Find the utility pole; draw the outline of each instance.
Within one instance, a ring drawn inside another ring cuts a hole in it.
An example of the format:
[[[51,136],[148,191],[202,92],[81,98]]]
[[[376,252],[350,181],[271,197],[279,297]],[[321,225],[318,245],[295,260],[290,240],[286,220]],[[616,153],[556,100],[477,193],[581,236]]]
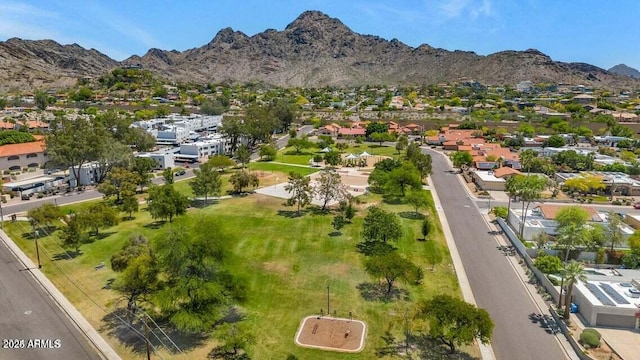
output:
[[[146,346],[147,360],[151,360],[151,356],[149,339],[148,332],[148,327],[146,319],[146,314],[143,314],[143,321],[145,329],[145,338]]]
[[[327,286],[327,315],[330,316],[330,288],[331,287]]]

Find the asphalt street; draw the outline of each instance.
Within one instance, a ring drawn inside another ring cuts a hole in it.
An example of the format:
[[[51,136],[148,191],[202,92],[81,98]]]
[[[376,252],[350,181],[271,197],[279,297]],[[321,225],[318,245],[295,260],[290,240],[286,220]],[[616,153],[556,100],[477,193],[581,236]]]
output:
[[[70,360],[101,359],[93,347],[71,322],[71,321],[43,289],[21,262],[17,260],[4,244],[0,243],[0,360]]]
[[[495,324],[492,342],[492,346],[497,359],[523,360],[556,359],[565,359],[565,355],[554,335],[549,334],[538,324],[531,321],[529,315],[534,313],[539,315],[540,311],[536,306],[503,252],[499,250],[495,237],[489,233],[489,229],[478,208],[469,197],[455,175],[449,172],[450,167],[443,155],[431,150],[424,150],[433,157],[432,185],[436,188],[474,295],[478,306],[487,310]]]

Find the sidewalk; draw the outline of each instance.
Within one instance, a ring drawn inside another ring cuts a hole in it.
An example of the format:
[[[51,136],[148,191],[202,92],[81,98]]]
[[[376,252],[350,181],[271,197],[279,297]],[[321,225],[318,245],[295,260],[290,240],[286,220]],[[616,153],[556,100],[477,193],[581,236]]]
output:
[[[108,360],[121,360],[120,357],[81,314],[38,268],[18,247],[8,236],[4,231],[0,230],[0,240],[9,248],[31,273],[36,280],[51,297],[61,309],[94,346],[101,357]]]

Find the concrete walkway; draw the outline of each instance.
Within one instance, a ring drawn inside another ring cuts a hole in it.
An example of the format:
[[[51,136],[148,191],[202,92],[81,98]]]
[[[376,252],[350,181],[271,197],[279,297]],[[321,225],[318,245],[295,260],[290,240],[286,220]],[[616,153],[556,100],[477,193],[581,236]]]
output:
[[[102,357],[109,360],[120,360],[121,358],[82,315],[39,269],[9,237],[4,231],[0,230],[0,239],[31,273],[36,280],[67,315],[76,326],[88,339],[94,346]]]

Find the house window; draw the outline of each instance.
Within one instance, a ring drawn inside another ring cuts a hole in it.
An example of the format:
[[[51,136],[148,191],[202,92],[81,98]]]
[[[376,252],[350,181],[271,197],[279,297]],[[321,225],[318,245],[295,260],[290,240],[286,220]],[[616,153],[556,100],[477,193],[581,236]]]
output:
[[[34,158],[38,157],[38,154],[34,153],[30,153],[29,155],[28,153],[26,157],[29,158]]]
[[[9,161],[18,160],[19,160],[19,156],[17,155],[11,155],[13,156],[9,156],[8,159]]]
[[[37,163],[32,163],[28,164],[29,169],[30,168],[34,168],[39,167],[39,164]]]

